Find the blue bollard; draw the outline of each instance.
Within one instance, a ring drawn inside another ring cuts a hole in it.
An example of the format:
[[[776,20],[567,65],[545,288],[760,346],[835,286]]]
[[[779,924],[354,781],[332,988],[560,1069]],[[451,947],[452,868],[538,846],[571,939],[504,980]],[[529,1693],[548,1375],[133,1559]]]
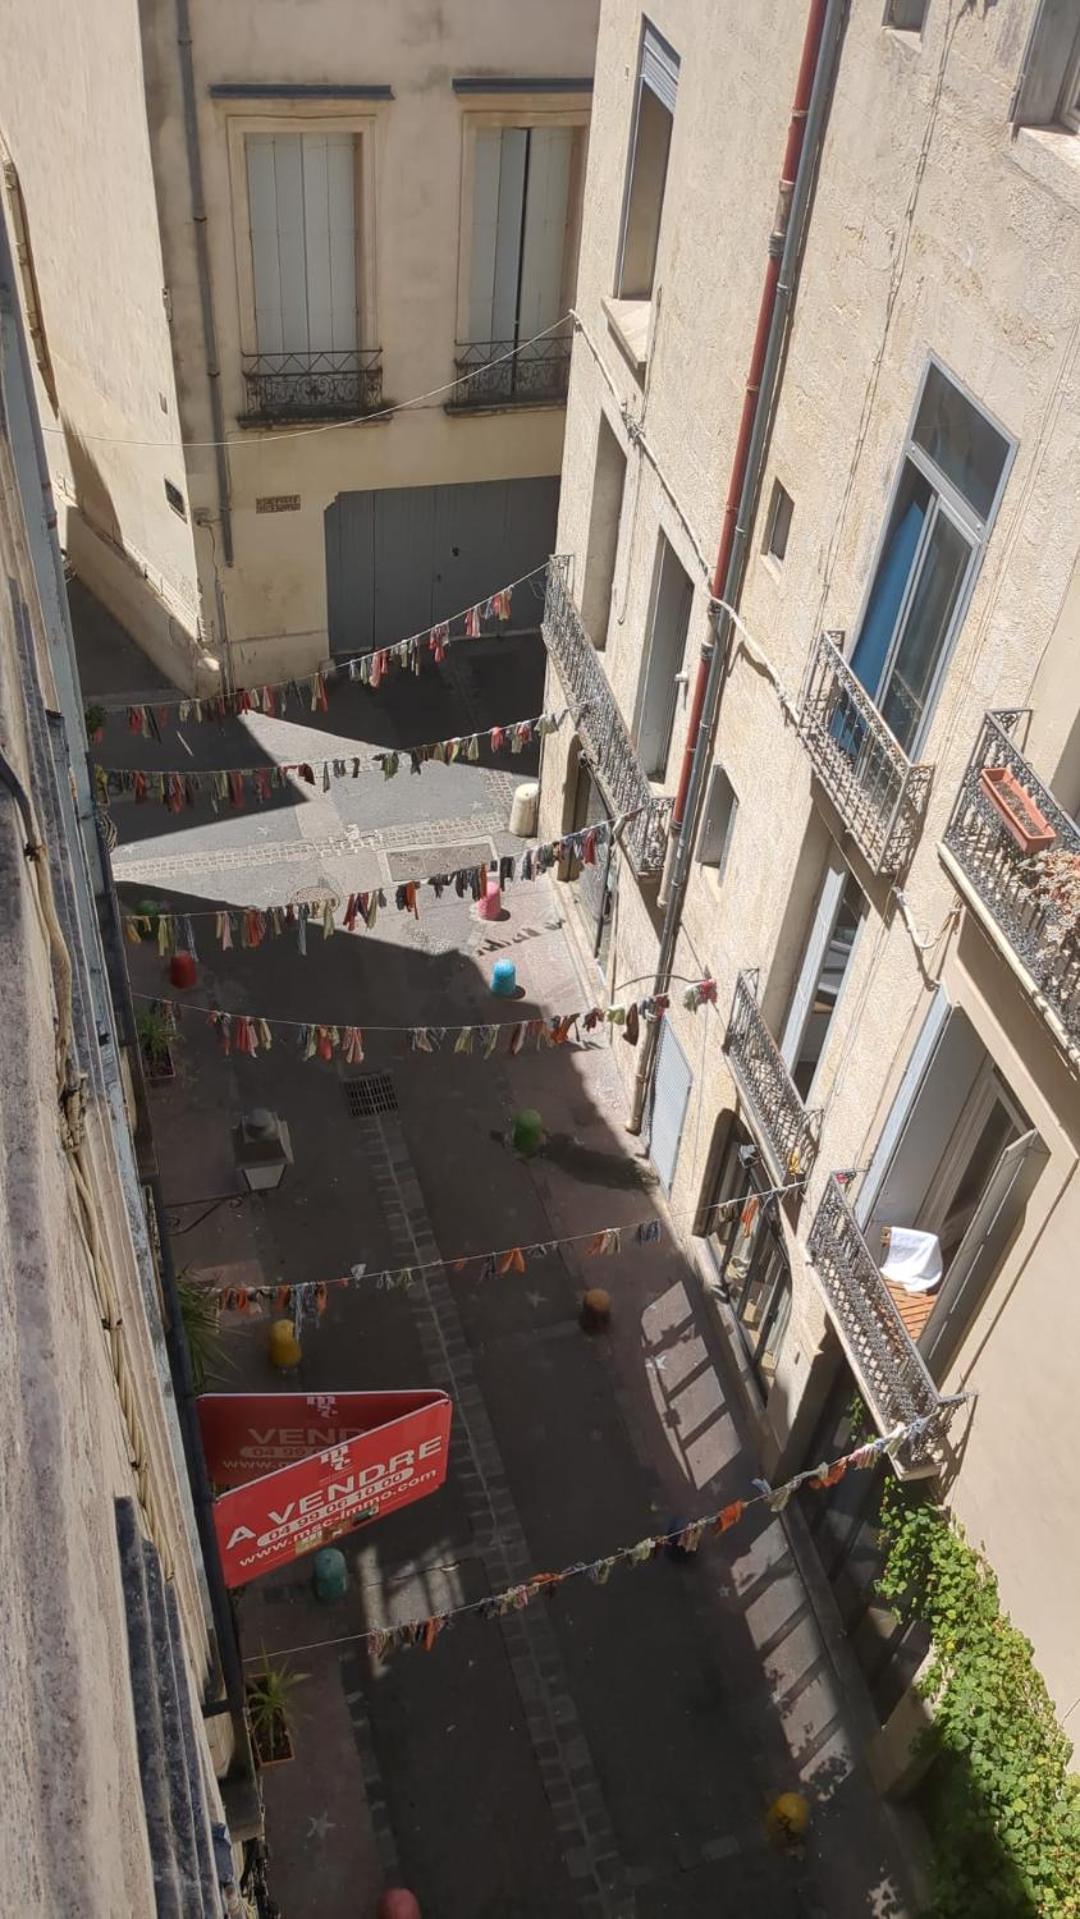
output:
[[[512,997],[516,990],[516,967],[513,961],[506,959],[500,959],[495,963],[492,974],[491,985],[492,994],[499,997]]]
[[[335,1547],[322,1548],[314,1555],[312,1583],[315,1595],[320,1601],[327,1602],[342,1598],[345,1594],[348,1583],[347,1564],[343,1553]]]

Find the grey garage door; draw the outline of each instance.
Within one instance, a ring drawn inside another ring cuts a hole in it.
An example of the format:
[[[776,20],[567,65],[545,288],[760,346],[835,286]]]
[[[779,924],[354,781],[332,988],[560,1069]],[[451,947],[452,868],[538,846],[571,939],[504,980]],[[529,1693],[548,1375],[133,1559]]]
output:
[[[650,1106],[649,1151],[665,1192],[671,1192],[693,1074],[666,1017],[661,1028]]]
[[[404,637],[485,598],[546,560],[554,548],[558,501],[558,479],[548,478],[341,493],[325,514],[329,641],[332,655],[361,653]],[[515,603],[513,625],[539,626],[541,601],[531,598]]]

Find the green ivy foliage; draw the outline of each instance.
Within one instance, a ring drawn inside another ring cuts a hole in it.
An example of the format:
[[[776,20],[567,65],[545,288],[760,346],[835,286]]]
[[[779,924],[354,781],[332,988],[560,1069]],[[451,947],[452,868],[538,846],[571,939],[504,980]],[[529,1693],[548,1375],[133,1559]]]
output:
[[[932,1632],[933,1652],[920,1686],[933,1708],[934,1724],[926,1735],[935,1756],[924,1797],[935,1853],[933,1919],[1077,1919],[1080,1914],[1080,1781],[1069,1773],[1070,1742],[1062,1732],[1029,1643],[1002,1611],[995,1574],[942,1511],[892,1480],[885,1488],[879,1524],[884,1558],[878,1589],[904,1620],[922,1619]]]

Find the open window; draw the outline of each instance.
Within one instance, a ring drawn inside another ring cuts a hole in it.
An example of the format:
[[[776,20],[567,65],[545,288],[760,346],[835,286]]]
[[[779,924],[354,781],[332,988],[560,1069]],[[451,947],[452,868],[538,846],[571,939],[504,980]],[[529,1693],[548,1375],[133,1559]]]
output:
[[[906,442],[889,515],[850,664],[909,758],[919,753],[1015,449],[1009,437],[967,396],[936,361],[927,366]]]
[[[848,971],[865,908],[864,896],[843,860],[833,853],[827,863],[780,1041],[781,1053],[804,1104],[810,1098]]]
[[[627,463],[626,455],[605,414],[600,412],[581,605],[582,620],[591,641],[598,650],[605,648],[619,539]]]
[[[747,1356],[758,1382],[767,1391],[772,1382],[790,1321],[792,1294],[790,1267],[780,1226],[777,1199],[762,1197],[772,1185],[755,1146],[743,1128],[735,1122],[699,1225],[720,1283],[731,1304]]]
[[[1080,27],[1076,7],[1067,0],[1039,0],[1010,109],[1013,125],[1056,128],[1074,134],[1080,131]]]
[[[605,302],[609,327],[639,381],[643,379],[648,356],[650,323],[680,67],[679,56],[648,21],[644,21],[630,137],[619,244],[612,300]]]
[[[857,1209],[872,1253],[881,1261],[892,1294],[935,1379],[940,1383],[978,1312],[1047,1158],[1047,1149],[966,1016],[938,990],[860,1191]],[[896,1230],[922,1236],[931,1258],[902,1278],[890,1277],[890,1250]]]
[[[647,644],[641,678],[635,726],[635,741],[644,772],[648,778],[663,779],[666,772],[675,717],[679,675],[683,665],[694,586],[663,532],[658,538]]]

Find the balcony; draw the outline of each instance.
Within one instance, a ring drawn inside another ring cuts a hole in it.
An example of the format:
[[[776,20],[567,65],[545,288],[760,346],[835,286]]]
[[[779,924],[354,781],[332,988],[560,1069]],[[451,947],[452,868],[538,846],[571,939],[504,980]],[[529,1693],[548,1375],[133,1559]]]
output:
[[[456,388],[445,410],[453,413],[566,403],[573,336],[552,335],[519,347],[512,341],[485,341],[458,345],[455,367],[463,383]]]
[[[776,1043],[763,1018],[756,999],[757,972],[741,971],[738,975],[725,1044],[738,1085],[768,1161],[770,1175],[777,1184],[806,1178],[817,1155],[820,1114],[806,1109]]]
[[[268,425],[299,421],[359,418],[379,411],[382,406],[381,348],[366,351],[260,354],[243,356],[243,373],[249,403],[240,423],[247,425]]]
[[[670,800],[656,797],[640,764],[599,659],[568,591],[566,557],[555,556],[549,561],[542,633],[592,770],[612,815],[634,813],[621,835],[621,844],[639,878],[659,877],[665,860]]]
[[[993,939],[1004,949],[1056,1036],[1076,1063],[1080,1060],[1080,831],[1032,769],[1012,737],[1025,711],[1010,710],[987,713],[945,832],[941,851],[945,866]],[[992,796],[1002,773],[1009,775],[1015,831]]]
[[[923,1360],[912,1341],[835,1176],[829,1180],[808,1237],[807,1252],[831,1318],[871,1413],[882,1433],[936,1412],[943,1403]],[[939,1433],[935,1431],[909,1442],[893,1462],[900,1477],[924,1477],[936,1470]]]
[[[842,634],[821,634],[812,659],[800,716],[800,731],[821,784],[875,875],[901,874],[914,851],[927,801],[933,768],[911,763],[871,698],[844,659],[841,648]]]

